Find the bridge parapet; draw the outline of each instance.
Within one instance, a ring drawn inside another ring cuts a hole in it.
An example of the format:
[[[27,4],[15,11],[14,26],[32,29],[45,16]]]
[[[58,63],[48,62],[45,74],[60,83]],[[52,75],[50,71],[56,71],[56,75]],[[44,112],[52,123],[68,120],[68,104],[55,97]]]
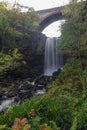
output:
[[[37,13],[39,16],[39,21],[40,23],[45,19],[50,16],[54,14],[61,13],[63,12],[64,8],[64,6],[60,6],[62,7],[57,7],[49,9],[48,9],[37,11]]]

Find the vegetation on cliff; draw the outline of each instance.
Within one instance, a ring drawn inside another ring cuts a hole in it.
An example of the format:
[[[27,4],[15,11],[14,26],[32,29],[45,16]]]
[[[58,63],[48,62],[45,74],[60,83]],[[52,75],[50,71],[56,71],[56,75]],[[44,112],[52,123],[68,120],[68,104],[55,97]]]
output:
[[[62,32],[62,34],[60,40],[61,38],[61,43],[62,49],[67,50],[69,50],[79,52],[81,50],[87,49],[87,37],[86,39],[87,35],[87,8],[86,10],[87,6],[87,0],[86,2],[82,2],[78,4],[77,0],[75,0],[71,2],[70,5],[65,8],[64,12],[66,19],[65,25],[64,23],[61,30]]]
[[[37,40],[40,39],[40,35],[41,35],[38,30],[38,16],[35,11],[31,8],[28,9],[27,12],[23,12],[23,8],[25,8],[19,5],[11,7],[10,7],[8,3],[2,2],[0,2],[0,79],[8,78],[9,77],[10,82],[12,78],[12,76],[15,80],[18,76],[19,78],[24,75],[26,78],[28,74],[28,71],[32,70],[31,69],[31,64],[34,64],[31,62],[35,61],[34,57],[31,55],[35,55],[36,56],[42,54],[40,49],[38,49],[39,43],[41,41]],[[34,68],[35,72],[37,72],[37,68]],[[32,71],[29,73],[32,74]],[[31,49],[32,48],[34,49]]]

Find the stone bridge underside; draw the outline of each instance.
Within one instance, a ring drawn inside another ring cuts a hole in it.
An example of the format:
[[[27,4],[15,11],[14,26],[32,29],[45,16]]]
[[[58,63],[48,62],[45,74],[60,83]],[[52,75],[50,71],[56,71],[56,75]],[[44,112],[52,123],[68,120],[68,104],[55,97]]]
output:
[[[39,28],[41,32],[44,28],[45,28],[50,24],[55,21],[64,19],[63,13],[64,7],[63,5],[62,7],[58,7],[44,10],[38,11],[37,12],[39,16]]]

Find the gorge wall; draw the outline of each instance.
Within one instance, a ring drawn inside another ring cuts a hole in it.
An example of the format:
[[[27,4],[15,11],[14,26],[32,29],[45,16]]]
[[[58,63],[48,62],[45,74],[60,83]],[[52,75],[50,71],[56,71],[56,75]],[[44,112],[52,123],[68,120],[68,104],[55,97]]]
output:
[[[14,81],[14,82],[18,80],[21,80],[27,78],[31,78],[33,79],[39,75],[42,74],[44,62],[44,52],[46,37],[45,35],[37,31],[38,32],[33,31],[33,32],[28,33],[30,34],[19,35],[16,37],[15,38],[15,43],[13,39],[12,38],[9,42],[9,39],[5,39],[4,42],[5,46],[3,46],[3,47],[5,51],[7,50],[11,50],[15,48],[18,48],[19,52],[22,54],[23,60],[26,63],[20,66],[15,69],[14,67],[4,74],[0,78],[1,82],[0,80],[0,85],[3,86],[9,86],[10,83]],[[2,43],[1,39],[0,42],[1,43]]]
[[[33,32],[32,31],[31,36],[30,38],[26,37],[24,44],[23,43],[21,47],[20,45],[20,51],[24,56],[24,58],[26,62],[25,68],[24,66],[22,69],[24,72],[23,76],[21,75],[23,77],[34,77],[34,78],[39,75],[42,74],[44,62],[44,52],[45,46],[46,36],[44,34],[37,32],[39,33],[35,32]]]

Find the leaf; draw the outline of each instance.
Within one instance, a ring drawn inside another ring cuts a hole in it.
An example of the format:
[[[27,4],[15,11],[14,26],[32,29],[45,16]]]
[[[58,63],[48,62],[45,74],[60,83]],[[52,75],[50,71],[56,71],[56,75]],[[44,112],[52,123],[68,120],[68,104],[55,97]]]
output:
[[[40,125],[40,117],[38,116],[36,116],[33,121],[33,125],[36,126]]]
[[[54,129],[49,126],[47,126],[47,130],[52,130]]]
[[[69,129],[71,130],[76,130],[77,126],[77,117],[74,118],[71,128]]]
[[[6,126],[7,125],[0,125],[0,130],[5,130]]]
[[[29,130],[30,129],[30,125],[28,124],[24,126],[23,130]]]
[[[40,117],[38,116],[36,116],[34,120],[34,121],[39,122],[40,122]]]

